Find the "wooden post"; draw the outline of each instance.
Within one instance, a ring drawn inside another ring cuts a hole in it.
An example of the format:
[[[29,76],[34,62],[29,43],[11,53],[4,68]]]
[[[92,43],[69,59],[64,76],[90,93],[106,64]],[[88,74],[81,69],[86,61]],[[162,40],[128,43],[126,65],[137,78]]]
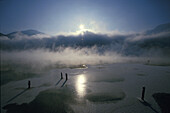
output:
[[[28,84],[28,89],[30,89],[31,85],[31,81],[29,79]]]
[[[145,91],[145,87],[143,87],[142,90],[142,96],[141,98],[144,102]]]
[[[63,76],[61,71],[61,79],[63,79]]]
[[[68,80],[68,76],[66,72],[65,77],[66,75],[66,80]]]

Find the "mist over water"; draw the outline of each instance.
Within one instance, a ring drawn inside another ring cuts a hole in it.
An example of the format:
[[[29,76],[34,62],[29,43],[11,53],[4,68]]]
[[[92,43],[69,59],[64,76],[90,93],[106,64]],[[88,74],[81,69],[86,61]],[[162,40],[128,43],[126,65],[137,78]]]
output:
[[[142,63],[146,64],[146,63],[166,65],[170,64],[170,32],[168,31],[164,32],[152,33],[148,32],[142,33],[119,33],[121,32],[113,33],[95,33],[87,31],[81,33],[76,35],[65,35],[51,36],[43,34],[36,34],[36,30],[34,34],[35,35],[31,35],[23,34],[27,31],[24,31],[24,33],[20,32],[11,34],[6,36],[1,36],[1,60],[2,64],[8,63],[12,63],[28,65],[34,65],[34,67],[42,67],[51,65],[52,66],[58,66],[60,65],[67,66],[84,65],[82,64],[91,65],[101,64],[130,62],[133,63]]]
[[[12,63],[24,65],[33,65],[36,67],[38,66],[39,68],[47,66],[59,66],[59,65],[64,66],[68,66],[84,65],[82,64],[89,65],[105,64],[118,63],[141,63],[146,64],[149,59],[153,64],[168,64],[170,63],[170,59],[167,57],[162,58],[161,56],[127,56],[111,51],[106,51],[101,54],[101,52],[100,54],[96,48],[97,47],[89,48],[72,48],[68,47],[66,48],[59,48],[58,51],[51,51],[47,49],[28,50],[18,51],[10,51],[12,52],[5,51],[1,51],[1,56],[2,64],[9,63],[13,64]]]
[[[94,65],[95,64],[105,63],[109,63],[124,62],[128,58],[121,56],[121,54],[116,53],[107,51],[102,54],[98,53],[96,48],[75,48],[77,49],[73,48],[67,47],[69,48],[61,48],[57,51],[51,51],[47,49],[46,50],[42,49],[34,50],[14,51],[9,52],[5,51],[1,51],[2,55],[1,56],[3,61],[8,61],[21,63],[31,63],[29,64],[35,63],[44,65],[53,64],[58,64],[73,65],[90,64]]]

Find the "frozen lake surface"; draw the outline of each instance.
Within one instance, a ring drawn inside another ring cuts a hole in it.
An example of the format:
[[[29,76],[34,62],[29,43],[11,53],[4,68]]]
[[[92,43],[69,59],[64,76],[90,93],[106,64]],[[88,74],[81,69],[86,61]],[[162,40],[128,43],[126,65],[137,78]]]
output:
[[[52,112],[63,113],[67,112],[84,113],[159,113],[161,112],[160,108],[152,96],[155,93],[170,93],[170,66],[155,66],[139,64],[130,64],[118,63],[116,64],[95,65],[93,66],[89,65],[88,68],[74,68],[72,69],[68,68],[56,69],[52,69],[44,73],[40,76],[34,78],[30,78],[22,80],[10,82],[1,86],[1,106],[3,107],[11,104],[11,106],[6,107],[9,113],[17,113],[17,110],[29,110],[33,112],[41,112],[41,110],[46,110],[46,112]],[[138,100],[141,96],[143,86],[146,86],[145,99],[148,104],[144,104]],[[31,82],[31,88],[27,90],[27,83],[29,79]],[[65,73],[69,74],[68,75],[68,79],[69,80],[65,81]],[[61,71],[63,74],[63,79],[60,80],[61,76],[60,75]],[[4,113],[7,111],[1,108],[1,112]],[[12,111],[12,109],[17,107],[18,108]],[[16,102],[18,104],[12,104]]]

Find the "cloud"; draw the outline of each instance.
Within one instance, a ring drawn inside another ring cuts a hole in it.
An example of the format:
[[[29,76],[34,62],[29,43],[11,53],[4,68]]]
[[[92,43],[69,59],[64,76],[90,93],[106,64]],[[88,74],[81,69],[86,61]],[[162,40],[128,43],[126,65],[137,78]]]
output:
[[[10,39],[6,36],[0,36],[0,40],[3,40],[1,41],[5,40],[9,40]]]
[[[144,33],[124,33],[118,32],[106,33],[100,34],[102,33],[95,33],[87,31],[86,31],[81,34],[64,35],[52,36],[47,36],[43,34],[34,35],[30,36],[20,33],[16,33],[14,38],[11,40],[2,40],[1,47],[2,50],[18,50],[39,49],[49,49],[56,52],[56,48],[61,47],[84,48],[83,47],[91,48],[89,47],[97,46],[99,51],[111,50],[112,51],[119,53],[121,52],[122,54],[127,53],[135,55],[137,51],[137,53],[141,52],[142,55],[144,50],[145,51],[151,49],[167,50],[170,46],[169,44],[170,40],[170,32],[164,32],[156,34],[148,34],[148,35]]]
[[[38,66],[42,67],[51,65],[53,66],[66,65],[64,66],[80,65],[84,64],[91,65],[107,63],[135,62],[146,63],[148,59],[152,61],[152,63],[170,63],[170,58],[169,60],[170,52],[170,44],[169,46],[170,38],[170,33],[167,32],[149,35],[142,33],[125,33],[117,32],[112,34],[102,33],[104,34],[86,31],[82,34],[72,35],[62,35],[47,37],[49,38],[38,35],[28,36],[21,34],[16,34],[16,38],[8,40],[1,40],[1,62],[7,62],[30,65],[37,68]]]
[[[160,32],[162,33],[152,34],[144,34],[146,33],[137,34],[133,37],[127,38],[128,41],[137,41],[149,39],[153,39],[166,37],[170,37],[170,32]]]

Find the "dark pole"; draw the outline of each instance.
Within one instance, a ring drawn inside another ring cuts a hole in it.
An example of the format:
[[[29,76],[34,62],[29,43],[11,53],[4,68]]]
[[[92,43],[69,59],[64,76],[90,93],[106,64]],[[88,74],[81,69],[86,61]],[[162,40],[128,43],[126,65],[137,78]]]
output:
[[[63,76],[61,71],[61,79],[63,79]]]
[[[144,101],[145,89],[145,87],[143,87],[142,90],[142,95],[141,99]]]
[[[66,72],[65,76],[66,74],[66,80],[68,80],[68,76]]]
[[[31,83],[30,79],[28,82],[28,89],[30,89]]]

